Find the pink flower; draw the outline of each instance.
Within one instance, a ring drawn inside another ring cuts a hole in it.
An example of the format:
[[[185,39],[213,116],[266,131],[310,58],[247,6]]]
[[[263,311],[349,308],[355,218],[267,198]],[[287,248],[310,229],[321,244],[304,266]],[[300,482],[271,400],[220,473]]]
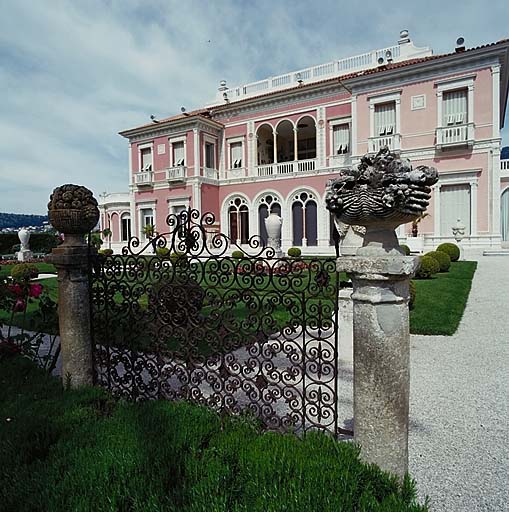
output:
[[[43,286],[40,284],[31,284],[29,290],[29,296],[31,297],[38,298],[41,294],[43,290]]]
[[[14,312],[20,312],[25,311],[26,307],[26,304],[24,300],[20,298],[18,298],[15,303],[14,308]]]
[[[23,294],[23,289],[20,284],[15,284],[13,285],[8,285],[8,289],[12,292],[17,296],[22,296]]]

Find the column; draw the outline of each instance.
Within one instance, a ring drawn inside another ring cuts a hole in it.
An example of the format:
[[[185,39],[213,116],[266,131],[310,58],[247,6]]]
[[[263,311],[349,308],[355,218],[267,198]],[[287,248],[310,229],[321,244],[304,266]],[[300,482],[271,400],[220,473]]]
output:
[[[59,301],[58,306],[59,327],[62,359],[62,377],[65,385],[74,388],[93,384],[93,371],[91,321],[89,293],[89,250],[93,251],[85,242],[84,237],[96,224],[99,217],[97,203],[90,190],[76,185],[65,185],[55,189],[51,195],[48,214],[51,225],[60,232],[64,233],[64,243],[53,250],[46,260],[57,268]],[[62,201],[63,193],[73,195],[72,203],[79,203],[79,207],[71,209],[58,209],[57,204]]]
[[[197,128],[193,129],[194,163],[194,175],[196,176],[200,176],[200,167],[199,136],[199,132]]]
[[[401,149],[401,120],[400,116],[401,104],[401,100],[399,96],[395,101],[395,110],[396,124],[394,138],[394,149]]]
[[[293,128],[294,136],[294,161],[298,161],[298,128],[296,127]],[[298,162],[296,165],[297,167],[294,167],[294,171],[297,171],[298,169]]]
[[[357,131],[357,97],[352,95],[351,104],[351,117],[352,115],[351,124],[351,154],[354,158],[357,154],[357,138],[358,140]],[[333,154],[332,150],[330,154]]]
[[[277,162],[277,131],[275,130],[273,130],[273,161],[275,165]]]
[[[409,316],[408,302],[409,298],[409,282],[418,266],[418,258],[401,256],[371,257],[357,255],[353,257],[338,258],[338,270],[347,272],[353,283],[353,325],[354,389],[354,439],[361,447],[361,456],[364,461],[374,464],[403,478],[408,469],[408,448],[410,365],[409,357],[410,351]]]
[[[317,159],[316,168],[324,168],[326,165],[326,149],[327,145],[325,139],[326,134],[325,127],[325,108],[320,106],[317,110],[317,121],[315,125],[316,149],[316,155]]]

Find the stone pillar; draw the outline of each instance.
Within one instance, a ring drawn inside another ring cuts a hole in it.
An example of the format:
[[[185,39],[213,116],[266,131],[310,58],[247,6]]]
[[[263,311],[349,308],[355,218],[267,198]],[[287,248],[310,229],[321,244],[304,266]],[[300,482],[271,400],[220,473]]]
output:
[[[429,204],[431,188],[439,179],[436,169],[424,166],[413,168],[408,160],[404,160],[387,148],[382,148],[373,158],[366,154],[356,170],[342,170],[337,179],[328,182],[326,198],[327,207],[341,223],[365,227],[363,246],[358,249],[355,256],[338,257],[337,270],[348,272],[353,284],[354,422],[354,437],[361,447],[361,456],[366,462],[373,463],[403,478],[408,468],[409,388],[410,382],[409,351],[410,343],[408,302],[409,298],[409,281],[419,267],[419,258],[406,256],[399,246],[395,228],[422,216]]]
[[[96,200],[87,188],[74,185],[65,185],[55,189],[48,205],[48,215],[52,226],[64,235],[64,243],[53,250],[51,255],[47,257],[46,261],[56,266],[58,275],[58,307],[60,338],[62,358],[62,376],[64,383],[72,388],[93,384],[92,346],[88,267],[89,249],[83,236],[96,226],[99,216]]]
[[[409,361],[409,282],[418,267],[418,258],[402,256],[373,257],[354,256],[338,258],[338,270],[348,272],[353,284],[354,392],[354,425],[355,441],[361,445],[361,457],[367,462],[377,464],[383,469],[403,477],[408,468]]]

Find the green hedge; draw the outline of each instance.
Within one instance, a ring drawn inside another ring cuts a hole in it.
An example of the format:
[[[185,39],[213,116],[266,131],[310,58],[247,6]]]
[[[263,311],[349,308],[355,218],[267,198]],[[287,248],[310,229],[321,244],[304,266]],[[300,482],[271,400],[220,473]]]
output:
[[[49,233],[31,233],[29,243],[30,251],[38,253],[47,253],[51,252],[51,249],[57,246],[59,242],[56,235]],[[17,233],[0,233],[0,254],[11,254],[15,251],[12,250],[13,246],[21,244],[20,243]]]
[[[428,256],[434,258],[438,263],[440,268],[440,272],[446,272],[449,270],[451,263],[451,259],[447,253],[440,251],[432,251],[427,253],[423,256]]]
[[[101,389],[87,388],[76,391],[63,391],[60,382],[45,375],[26,360],[16,357],[0,361],[0,508],[5,512],[82,510],[105,511],[253,512],[414,511],[428,510],[416,503],[414,486],[408,477],[401,486],[396,478],[360,461],[358,448],[353,443],[339,442],[324,434],[310,433],[302,440],[295,436],[259,432],[253,420],[246,417],[234,419],[220,416],[202,407],[189,404],[154,401],[137,403],[115,402]]]
[[[438,252],[443,252],[449,255],[450,258],[452,262],[457,261],[459,261],[458,260],[460,256],[460,250],[458,246],[456,244],[452,243],[443,243],[438,246],[436,250]]]

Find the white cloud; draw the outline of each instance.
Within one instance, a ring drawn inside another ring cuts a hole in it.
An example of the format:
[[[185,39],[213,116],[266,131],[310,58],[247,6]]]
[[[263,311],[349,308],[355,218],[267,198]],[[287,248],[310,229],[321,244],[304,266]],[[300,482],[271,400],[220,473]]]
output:
[[[410,2],[383,3],[371,1],[356,5],[342,1],[259,0],[255,2],[217,0],[213,2],[165,0],[155,1],[88,0],[84,2],[66,1],[0,0],[3,21],[0,36],[0,87],[3,93],[0,105],[0,164],[2,211],[44,213],[48,196],[53,187],[64,182],[76,182],[91,187],[96,193],[127,189],[127,143],[116,132],[147,121],[150,113],[162,117],[177,113],[182,105],[190,109],[204,104],[214,97],[218,81],[224,78],[233,85],[393,44],[401,28],[409,28],[416,44],[433,46],[436,52],[450,51],[458,34],[464,36],[469,47],[507,37],[507,9],[505,0],[486,2],[464,1],[461,5],[435,1],[413,8]]]

